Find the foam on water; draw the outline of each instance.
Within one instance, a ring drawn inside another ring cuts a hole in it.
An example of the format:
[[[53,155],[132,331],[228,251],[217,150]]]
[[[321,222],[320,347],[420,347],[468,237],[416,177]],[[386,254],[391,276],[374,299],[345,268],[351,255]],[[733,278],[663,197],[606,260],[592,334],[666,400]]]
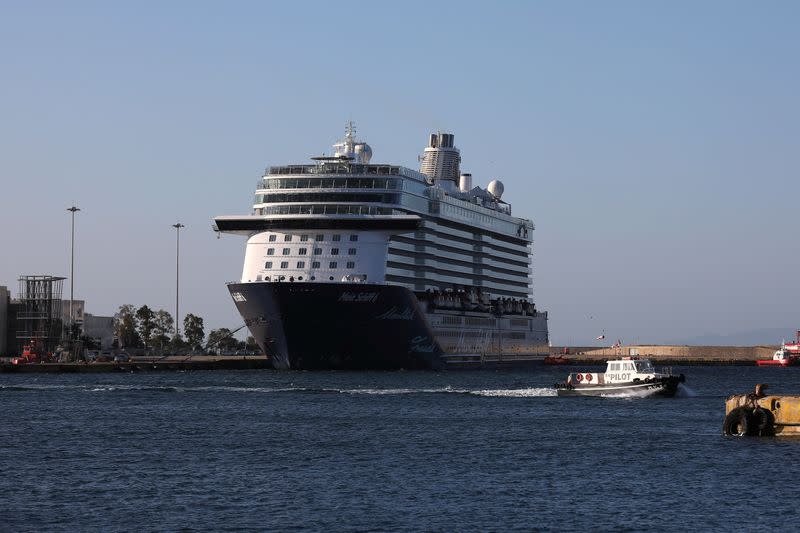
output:
[[[470,391],[470,394],[474,394],[479,396],[496,397],[552,397],[557,396],[556,389],[550,388],[534,387],[536,388],[512,389],[500,389],[488,390]]]
[[[535,387],[512,389],[481,389],[455,388],[451,386],[432,388],[333,388],[283,387],[233,386],[216,385],[210,386],[179,386],[175,385],[163,386],[117,384],[69,385],[24,384],[26,385],[0,385],[0,390],[12,392],[51,391],[103,393],[126,392],[151,392],[182,393],[204,392],[221,393],[260,393],[264,394],[304,392],[358,395],[379,395],[450,394],[463,394],[487,397],[510,397],[514,398],[535,397],[549,397],[556,396],[555,389],[544,387]]]

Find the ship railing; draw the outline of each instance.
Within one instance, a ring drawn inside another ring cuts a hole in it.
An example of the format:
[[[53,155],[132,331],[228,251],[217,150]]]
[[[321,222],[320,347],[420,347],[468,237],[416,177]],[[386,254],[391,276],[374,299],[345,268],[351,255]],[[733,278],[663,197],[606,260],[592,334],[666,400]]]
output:
[[[265,174],[270,175],[315,174],[313,175],[326,174],[356,174],[379,175],[406,175],[404,167],[389,165],[374,165],[347,163],[325,163],[313,165],[301,165],[271,166],[266,169]]]

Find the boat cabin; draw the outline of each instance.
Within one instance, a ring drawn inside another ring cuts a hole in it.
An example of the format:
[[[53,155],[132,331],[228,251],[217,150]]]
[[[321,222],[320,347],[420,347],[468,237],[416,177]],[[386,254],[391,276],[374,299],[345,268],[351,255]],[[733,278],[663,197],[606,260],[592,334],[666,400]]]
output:
[[[655,371],[651,362],[647,359],[643,359],[623,358],[624,359],[608,361],[604,378],[605,382],[631,382],[635,380],[642,380],[653,377]]]

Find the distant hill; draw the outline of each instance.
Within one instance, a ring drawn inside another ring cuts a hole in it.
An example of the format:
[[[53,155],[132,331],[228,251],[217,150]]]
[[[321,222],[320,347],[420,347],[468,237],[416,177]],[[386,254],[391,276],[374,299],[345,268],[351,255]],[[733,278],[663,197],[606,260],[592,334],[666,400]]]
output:
[[[788,342],[795,339],[796,328],[790,327],[785,328],[769,328],[733,333],[725,335],[711,334],[689,338],[670,340],[668,344],[689,345],[726,346],[778,345],[784,340]]]

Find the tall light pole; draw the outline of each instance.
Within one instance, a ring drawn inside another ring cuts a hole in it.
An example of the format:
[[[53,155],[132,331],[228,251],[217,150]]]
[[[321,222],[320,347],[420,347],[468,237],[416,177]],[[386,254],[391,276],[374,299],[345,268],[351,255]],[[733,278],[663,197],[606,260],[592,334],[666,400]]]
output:
[[[68,334],[68,338],[72,340],[73,326],[73,310],[74,288],[74,248],[75,226],[75,213],[81,209],[73,205],[66,210],[71,213],[71,255],[70,278],[70,302],[69,307]]]
[[[176,331],[175,338],[179,337],[180,326],[179,303],[179,253],[180,231],[181,228],[186,227],[179,222],[171,226],[176,229],[176,308],[175,327]]]

